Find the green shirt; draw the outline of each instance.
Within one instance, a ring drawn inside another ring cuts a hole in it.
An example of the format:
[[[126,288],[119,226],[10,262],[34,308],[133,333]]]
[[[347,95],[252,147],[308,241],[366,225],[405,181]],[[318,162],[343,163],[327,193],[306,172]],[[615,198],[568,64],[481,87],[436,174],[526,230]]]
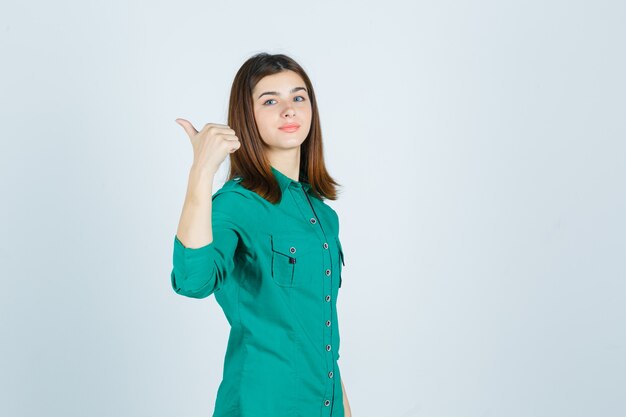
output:
[[[241,185],[239,177],[230,180],[212,196],[212,220],[213,242],[200,248],[185,248],[175,235],[171,284],[175,292],[186,297],[201,298],[214,294],[230,325],[230,333],[225,355],[223,375],[217,394],[213,417],[344,417],[340,369],[338,365],[340,340],[337,321],[336,302],[341,282],[343,253],[338,235],[339,225],[337,213],[329,206],[314,196],[309,183],[294,181],[271,166],[282,191],[282,200],[274,205]]]

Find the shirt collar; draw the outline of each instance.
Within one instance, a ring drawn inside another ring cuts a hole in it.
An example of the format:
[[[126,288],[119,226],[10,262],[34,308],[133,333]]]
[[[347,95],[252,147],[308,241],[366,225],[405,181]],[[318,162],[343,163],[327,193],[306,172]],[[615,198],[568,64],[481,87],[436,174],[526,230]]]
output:
[[[312,186],[308,182],[304,181],[295,181],[278,170],[270,165],[271,170],[278,182],[280,186],[282,192],[284,193],[287,188],[293,183],[295,187],[300,187],[304,188],[304,190],[308,192]]]

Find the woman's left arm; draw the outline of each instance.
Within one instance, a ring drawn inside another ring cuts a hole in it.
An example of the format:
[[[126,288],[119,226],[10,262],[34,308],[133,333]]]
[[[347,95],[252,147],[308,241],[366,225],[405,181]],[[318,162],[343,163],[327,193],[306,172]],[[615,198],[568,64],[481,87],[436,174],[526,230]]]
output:
[[[347,397],[345,388],[343,383],[343,379],[341,379],[341,383],[343,396],[344,416],[347,417],[352,417],[349,402]]]

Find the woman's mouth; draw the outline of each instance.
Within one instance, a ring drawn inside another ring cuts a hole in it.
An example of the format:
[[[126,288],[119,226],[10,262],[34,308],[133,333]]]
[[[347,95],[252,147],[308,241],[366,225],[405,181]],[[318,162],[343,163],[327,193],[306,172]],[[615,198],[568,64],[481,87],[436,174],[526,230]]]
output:
[[[298,130],[300,126],[296,124],[286,124],[288,125],[281,126],[279,129],[286,132],[291,133],[292,133]]]

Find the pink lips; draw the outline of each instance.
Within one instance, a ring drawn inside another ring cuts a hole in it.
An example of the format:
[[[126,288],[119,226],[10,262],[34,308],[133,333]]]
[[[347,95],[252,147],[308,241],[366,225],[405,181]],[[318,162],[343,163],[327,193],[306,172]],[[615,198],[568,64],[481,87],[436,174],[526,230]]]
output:
[[[298,130],[299,129],[299,125],[295,124],[287,124],[282,126],[278,129],[280,129],[286,132],[292,133]]]

